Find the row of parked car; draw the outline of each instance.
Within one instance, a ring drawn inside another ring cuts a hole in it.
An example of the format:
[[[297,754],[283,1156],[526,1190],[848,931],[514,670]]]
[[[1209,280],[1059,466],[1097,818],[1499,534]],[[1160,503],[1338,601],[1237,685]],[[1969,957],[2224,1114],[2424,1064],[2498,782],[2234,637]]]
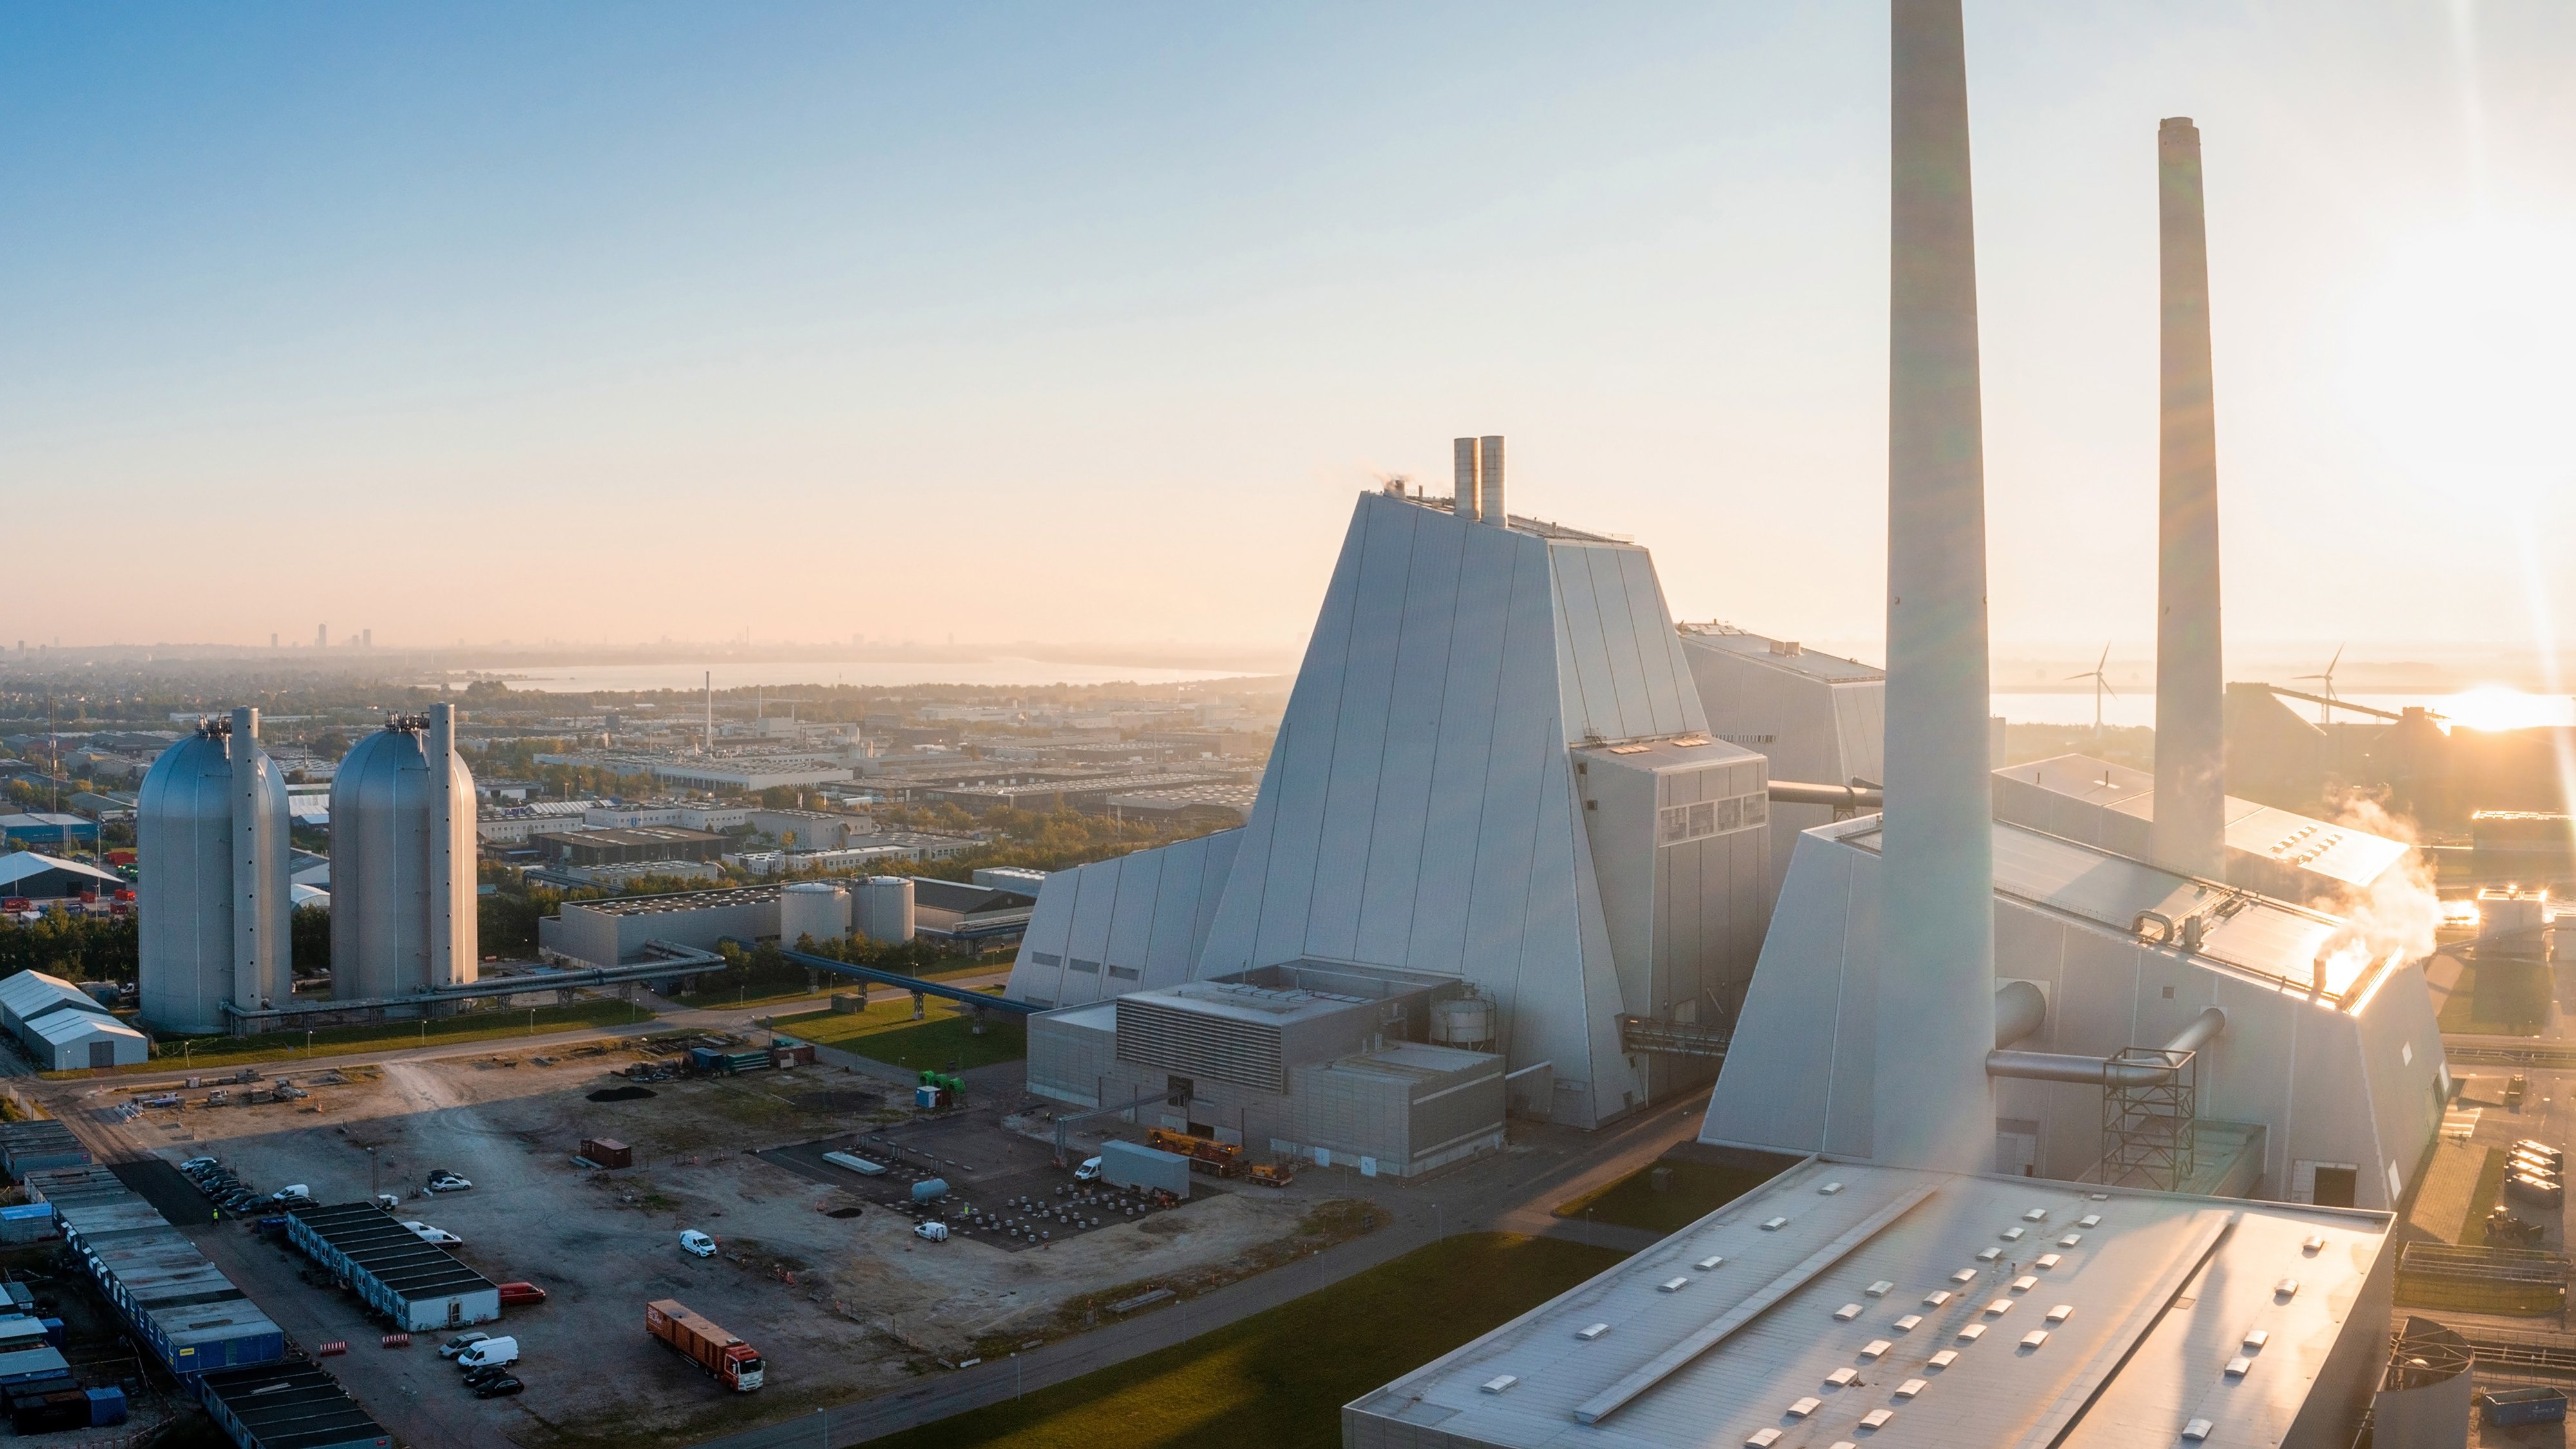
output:
[[[179,1169],[220,1211],[239,1215],[254,1211],[282,1211],[292,1208],[313,1206],[308,1185],[296,1184],[265,1194],[213,1157],[201,1156],[182,1163]]]
[[[519,1394],[526,1385],[512,1372],[520,1356],[515,1336],[495,1336],[479,1331],[468,1331],[439,1346],[440,1357],[454,1361],[461,1371],[463,1384],[479,1399]]]

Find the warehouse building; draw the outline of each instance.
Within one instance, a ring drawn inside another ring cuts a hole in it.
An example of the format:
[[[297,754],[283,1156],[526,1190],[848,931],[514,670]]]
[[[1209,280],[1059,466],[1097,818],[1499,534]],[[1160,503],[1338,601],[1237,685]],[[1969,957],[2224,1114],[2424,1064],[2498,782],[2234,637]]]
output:
[[[393,1437],[355,1402],[331,1376],[310,1361],[208,1373],[198,1379],[199,1397],[211,1418],[238,1449],[391,1449]]]
[[[0,1023],[45,1070],[103,1068],[142,1063],[150,1058],[149,1038],[116,1018],[94,998],[70,982],[40,971],[24,970],[0,982]]]
[[[52,1119],[35,1119],[0,1123],[0,1170],[13,1182],[23,1181],[31,1172],[89,1165],[93,1161],[91,1153],[62,1122]]]
[[[1460,1029],[1490,1032],[1491,1003],[1463,995],[1454,979],[1307,960],[1040,1013],[1029,1021],[1029,1091],[1077,1107],[1113,1106],[1162,1093],[1179,1098],[1178,1105],[1146,1105],[1137,1120],[1273,1155],[1357,1168],[1365,1175],[1412,1176],[1503,1143],[1506,1097],[1502,1057],[1456,1044]]]
[[[17,850],[0,858],[0,896],[22,897],[31,900],[56,900],[91,894],[106,897],[130,884],[121,877],[93,866],[29,850]]]
[[[404,1332],[443,1329],[493,1321],[501,1317],[497,1285],[457,1260],[447,1249],[424,1241],[373,1202],[293,1209],[289,1213],[289,1240],[348,1285],[370,1307],[392,1319]]]
[[[278,1362],[285,1354],[284,1332],[151,1205],[103,1167],[87,1166],[29,1173],[25,1183],[31,1201],[51,1204],[67,1248],[76,1256],[138,1342],[166,1368],[184,1380],[214,1370]]]
[[[715,833],[668,826],[590,829],[572,833],[539,833],[529,837],[551,867],[580,868],[682,861],[707,862],[716,860],[729,841]]]

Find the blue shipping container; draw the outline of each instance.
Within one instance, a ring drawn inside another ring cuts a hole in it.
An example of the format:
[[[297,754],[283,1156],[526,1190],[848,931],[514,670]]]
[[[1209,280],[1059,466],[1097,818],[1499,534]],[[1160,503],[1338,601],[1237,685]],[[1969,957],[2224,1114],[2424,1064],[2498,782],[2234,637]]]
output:
[[[115,1387],[89,1389],[87,1393],[91,1408],[90,1425],[94,1427],[106,1427],[124,1423],[128,1415],[127,1401],[121,1390]]]
[[[2500,1426],[2560,1422],[2566,1418],[2568,1398],[2565,1392],[2552,1388],[2533,1387],[2489,1392],[2480,1396],[2482,1413],[2489,1424]]]

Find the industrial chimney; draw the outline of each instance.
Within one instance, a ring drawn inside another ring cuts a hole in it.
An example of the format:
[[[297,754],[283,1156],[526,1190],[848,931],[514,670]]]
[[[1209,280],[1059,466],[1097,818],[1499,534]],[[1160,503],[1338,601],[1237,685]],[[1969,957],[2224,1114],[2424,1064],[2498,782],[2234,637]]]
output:
[[[1504,438],[1499,435],[1489,435],[1478,440],[1478,518],[1497,527],[1509,527],[1504,495]]]
[[[1892,0],[1893,77],[1888,615],[1880,956],[1872,1156],[1883,1163],[1966,1172],[1993,1170],[1993,1095],[1984,1065],[1994,1040],[1992,816],[1988,735],[1989,681],[1979,353],[1961,0]]]
[[[1453,511],[1461,521],[1473,521],[1478,517],[1479,465],[1479,439],[1472,437],[1459,437],[1453,441],[1454,466]]]
[[[2213,879],[2224,875],[2223,673],[2210,317],[2199,132],[2189,118],[2168,118],[2159,128],[2161,328],[2159,603],[2152,855],[2161,866]]]

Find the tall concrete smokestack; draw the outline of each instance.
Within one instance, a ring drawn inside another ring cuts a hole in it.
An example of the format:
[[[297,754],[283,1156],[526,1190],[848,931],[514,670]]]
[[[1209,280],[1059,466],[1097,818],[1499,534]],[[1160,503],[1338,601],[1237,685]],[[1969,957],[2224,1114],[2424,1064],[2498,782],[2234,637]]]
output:
[[[1992,817],[1988,752],[1989,676],[1980,382],[1969,136],[1961,0],[1893,0],[1893,100],[1888,653],[1881,911],[1882,963],[1875,1004],[1879,1063],[1873,1102],[1873,1158],[1894,1164],[1976,1173],[1995,1166],[1993,1097],[1984,1062],[1994,1036]]]
[[[1453,440],[1454,467],[1453,508],[1456,517],[1463,521],[1473,521],[1479,517],[1480,467],[1479,439],[1472,437],[1460,437]]]
[[[2224,873],[2223,682],[2218,522],[2208,277],[2199,132],[2189,118],[2168,118],[2159,129],[2161,330],[2159,598],[2153,854],[2166,867],[2216,879]]]
[[[1497,527],[1509,527],[1504,490],[1504,438],[1499,435],[1489,435],[1478,439],[1477,456],[1478,517],[1483,521]]]

